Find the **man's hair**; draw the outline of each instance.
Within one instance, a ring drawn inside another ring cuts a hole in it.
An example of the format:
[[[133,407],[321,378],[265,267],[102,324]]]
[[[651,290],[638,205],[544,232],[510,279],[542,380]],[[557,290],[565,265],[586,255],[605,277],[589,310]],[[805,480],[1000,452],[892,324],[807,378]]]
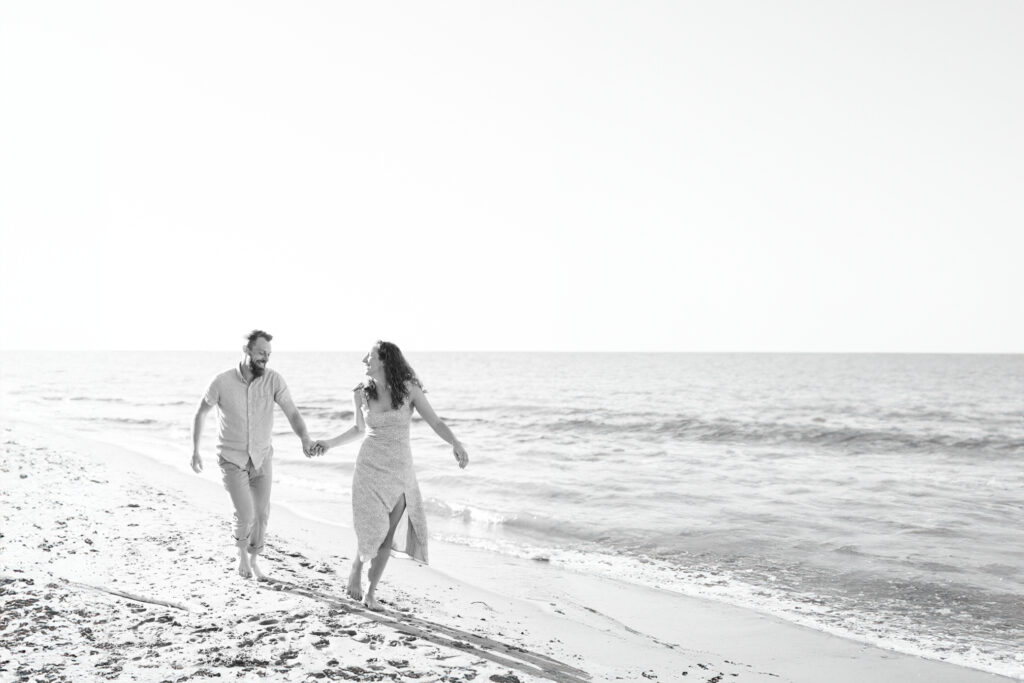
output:
[[[259,338],[264,338],[267,342],[271,342],[273,338],[271,334],[265,331],[259,329],[255,329],[247,335],[247,347],[251,348],[253,343]]]

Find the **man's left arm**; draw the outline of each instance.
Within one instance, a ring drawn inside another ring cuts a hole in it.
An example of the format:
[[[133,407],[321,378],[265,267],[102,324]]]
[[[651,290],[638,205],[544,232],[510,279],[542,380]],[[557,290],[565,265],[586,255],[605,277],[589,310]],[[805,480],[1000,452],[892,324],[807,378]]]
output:
[[[275,398],[288,420],[293,431],[301,439],[304,454],[308,456],[312,453],[310,450],[313,445],[313,441],[309,438],[307,427],[302,417],[294,403],[286,386],[283,386]]]
[[[313,443],[308,434],[306,425],[301,415],[293,402],[289,401],[280,404],[282,409],[290,424],[292,429],[302,442],[303,450],[306,455],[310,455],[310,449]]]

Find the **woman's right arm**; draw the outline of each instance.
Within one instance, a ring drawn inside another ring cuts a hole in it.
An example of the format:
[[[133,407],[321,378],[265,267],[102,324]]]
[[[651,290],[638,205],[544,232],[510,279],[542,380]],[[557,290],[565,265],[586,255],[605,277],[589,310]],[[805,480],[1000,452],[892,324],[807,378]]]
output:
[[[344,444],[357,439],[365,432],[365,424],[362,409],[363,396],[361,389],[356,389],[353,395],[354,412],[355,424],[346,431],[339,435],[333,438],[319,442],[323,445],[323,450],[325,451],[330,448]]]

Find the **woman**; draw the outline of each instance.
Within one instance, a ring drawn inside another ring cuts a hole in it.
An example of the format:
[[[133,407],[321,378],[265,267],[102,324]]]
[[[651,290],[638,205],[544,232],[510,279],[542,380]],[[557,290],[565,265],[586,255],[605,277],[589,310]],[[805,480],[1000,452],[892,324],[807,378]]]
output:
[[[408,531],[405,552],[421,562],[427,563],[427,531],[421,496],[413,467],[409,440],[412,411],[416,410],[442,439],[453,446],[453,452],[460,468],[466,468],[469,454],[431,407],[419,380],[396,344],[379,340],[364,358],[367,379],[353,390],[355,426],[335,438],[316,442],[313,452],[317,454],[365,435],[356,463],[352,487],[353,520],[358,544],[346,591],[351,598],[363,601],[368,608],[377,611],[383,610],[375,596],[375,591],[389,558],[395,532],[404,512],[408,512]],[[370,560],[369,586],[364,599],[361,580],[363,564]]]

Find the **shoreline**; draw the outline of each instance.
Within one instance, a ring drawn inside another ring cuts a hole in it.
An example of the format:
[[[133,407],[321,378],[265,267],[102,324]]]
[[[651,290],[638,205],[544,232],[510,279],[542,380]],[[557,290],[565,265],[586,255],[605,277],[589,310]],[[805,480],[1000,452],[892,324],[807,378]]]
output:
[[[186,608],[190,621],[176,620],[202,642],[186,642],[167,669],[171,681],[217,671],[229,676],[257,671],[315,677],[341,671],[375,681],[405,675],[387,659],[414,667],[419,680],[464,680],[467,673],[496,680],[654,680],[818,681],[911,680],[967,683],[1015,680],[952,664],[892,652],[803,627],[751,610],[643,587],[435,541],[430,567],[394,556],[378,592],[389,611],[379,619],[342,596],[354,539],[351,528],[308,518],[273,502],[265,569],[281,581],[276,588],[243,580],[234,573],[234,548],[227,537],[232,508],[207,455],[204,475],[194,475],[183,459],[180,469],[117,446],[4,418],[3,439],[4,523],[0,547],[0,601],[6,619],[11,605],[20,605],[0,632],[0,673],[11,674],[10,661],[41,674],[53,649],[88,647],[82,629],[103,630],[102,620],[143,604],[111,593],[68,587],[71,582],[138,595],[139,585]],[[31,616],[61,611],[59,601],[20,579],[26,578],[89,602],[90,624],[59,639]],[[234,634],[247,641],[245,625],[269,621],[258,644],[276,639],[269,654],[248,668],[238,640],[219,638],[210,620],[216,615],[232,614]],[[138,558],[136,533],[175,536],[167,552],[188,576],[168,571],[161,561]],[[126,662],[146,662],[156,645],[124,645],[118,679],[152,673]],[[96,555],[97,536],[104,538],[107,577],[82,558]],[[107,502],[141,496],[136,505],[148,507],[146,520],[130,521],[143,507],[110,507]],[[66,534],[60,546],[50,542],[61,522],[87,530],[84,534]],[[12,641],[11,622],[30,633],[28,640]],[[80,471],[75,486],[59,477],[60,471]],[[83,500],[75,500],[76,486],[92,490]],[[178,528],[178,520],[192,521],[199,529]],[[60,510],[72,507],[76,514],[60,521]],[[184,610],[149,606],[152,613]],[[400,644],[412,636],[419,648]],[[53,529],[41,522],[52,515]]]

